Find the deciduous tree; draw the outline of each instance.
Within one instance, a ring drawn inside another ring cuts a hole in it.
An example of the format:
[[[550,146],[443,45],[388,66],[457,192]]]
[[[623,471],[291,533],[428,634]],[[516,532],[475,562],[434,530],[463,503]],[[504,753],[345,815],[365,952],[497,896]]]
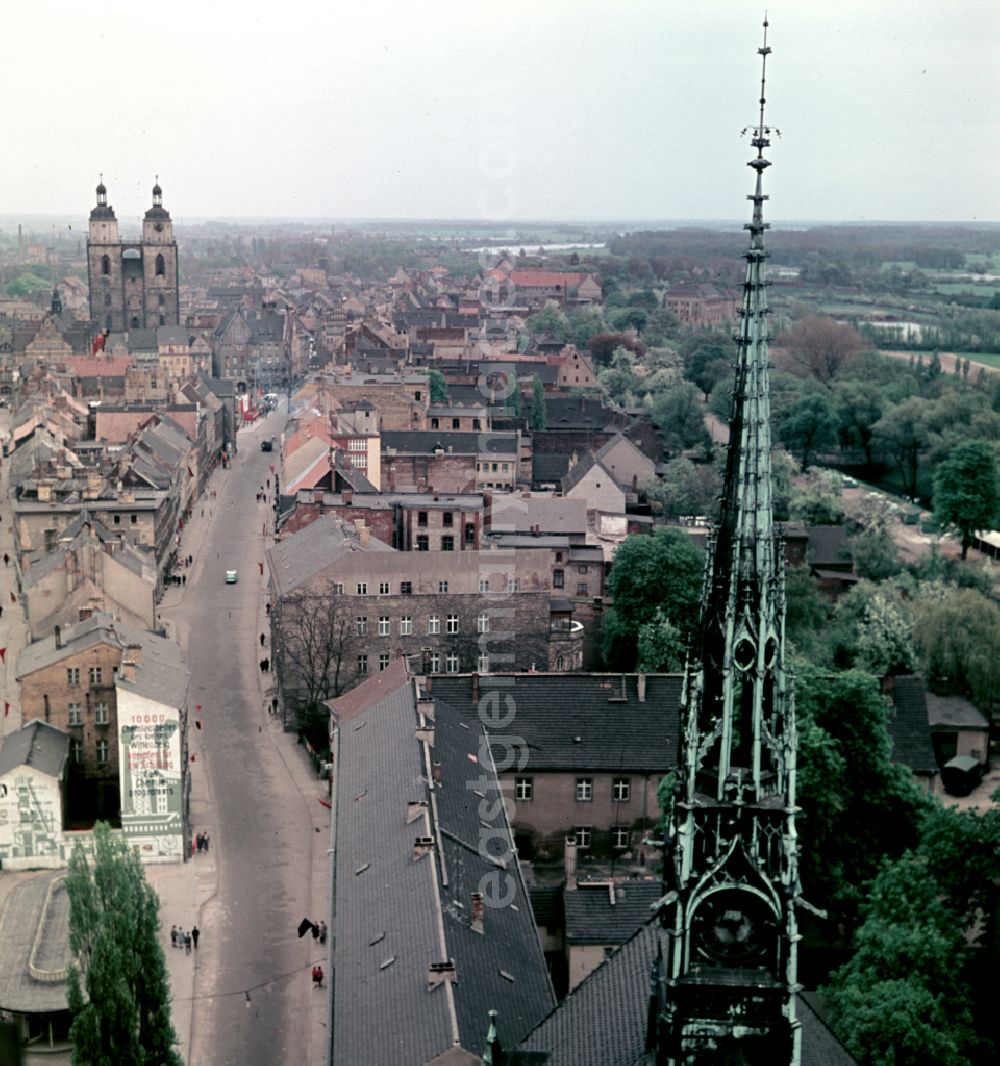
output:
[[[605,656],[615,669],[632,670],[637,662],[639,633],[642,626],[660,617],[678,628],[685,642],[693,635],[700,612],[700,600],[703,576],[703,553],[682,529],[665,527],[657,530],[653,536],[637,535],[628,537],[618,549],[607,586],[613,606],[606,614],[603,630]]]
[[[845,371],[864,346],[864,340],[853,327],[824,316],[810,316],[795,323],[780,339],[781,346],[787,349],[795,363],[821,384],[828,386]]]
[[[544,387],[540,377],[536,374],[533,379],[532,393],[531,428],[535,431],[544,431],[546,427],[546,413]]]
[[[827,397],[817,392],[804,394],[790,405],[779,422],[779,430],[782,440],[789,449],[800,452],[803,472],[807,472],[817,452],[832,446],[835,440],[836,420],[832,406]]]
[[[1000,519],[1000,478],[997,471],[997,461],[994,446],[987,442],[974,440],[958,444],[947,459],[938,466],[933,479],[934,491],[933,503],[935,516],[941,524],[957,529],[961,538],[962,558],[966,558],[976,531],[993,529]]]
[[[107,824],[98,822],[94,829],[94,855],[90,859],[80,845],[75,846],[65,883],[70,902],[69,945],[77,963],[69,968],[67,999],[73,1018],[70,1034],[73,1045],[73,1063],[82,1066],[183,1066],[170,1016],[170,996],[164,955],[159,936],[159,901],[153,888],[146,882],[138,855],[121,837],[113,836]]]

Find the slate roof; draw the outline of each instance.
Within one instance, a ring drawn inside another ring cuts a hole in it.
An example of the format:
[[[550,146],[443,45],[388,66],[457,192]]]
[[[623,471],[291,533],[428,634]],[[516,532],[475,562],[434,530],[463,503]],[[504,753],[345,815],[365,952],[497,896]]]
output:
[[[50,882],[64,875],[46,874],[31,878],[13,887],[0,915],[0,1009],[31,1014],[68,1010],[66,978],[58,979],[73,959],[69,947],[69,899],[63,883],[53,890],[50,903],[46,908]],[[31,975],[28,964],[34,954],[35,969],[45,972],[50,980],[38,980]]]
[[[682,675],[664,674],[646,675],[646,700],[639,702],[637,675],[565,674],[489,674],[479,678],[480,697],[491,685],[503,685],[504,696],[515,700],[517,733],[528,746],[528,764],[533,770],[667,772],[678,763],[679,711]],[[472,675],[442,675],[433,677],[433,697],[462,708],[465,715],[475,718],[477,707],[472,701]],[[623,676],[625,681],[626,700],[621,698]]]
[[[559,482],[568,471],[571,457],[569,454],[540,452],[534,452],[532,456],[532,480],[538,482]]]
[[[914,773],[935,773],[938,768],[931,740],[924,684],[923,679],[918,675],[901,675],[894,678],[892,696],[893,709],[888,722],[888,729],[892,742],[892,760],[907,767]]]
[[[521,495],[495,494],[492,499],[487,518],[491,532],[500,534],[529,532],[537,525],[541,534],[567,535],[574,533],[587,534],[587,500],[553,496],[531,496],[527,498]]]
[[[521,1043],[522,1050],[549,1053],[542,1061],[547,1066],[648,1066],[649,1060],[645,1051],[651,968],[657,953],[659,925],[655,918],[648,921],[620,948],[580,983]],[[808,999],[800,995],[795,1005],[802,1025],[801,1066],[856,1066],[855,1061],[821,1019]]]
[[[18,767],[29,766],[57,779],[61,777],[67,762],[70,737],[67,731],[38,719],[33,719],[14,732],[7,735],[0,745],[0,777]]]
[[[565,910],[567,943],[580,945],[618,945],[630,939],[652,916],[651,908],[663,895],[662,883],[658,879],[621,881],[614,883],[592,883],[580,882],[575,890],[566,891],[563,903]]]
[[[484,797],[492,792],[493,768],[478,762],[484,745],[481,728],[462,722],[458,713],[437,703],[432,759],[441,766],[440,788],[429,788],[423,744],[413,736],[419,721],[413,684],[394,688],[346,723],[338,732],[335,787],[336,832],[334,910],[336,933],[332,1064],[352,1066],[362,1062],[420,1066],[453,1047],[455,1036],[467,1051],[481,1053],[489,1008],[500,1010],[502,1043],[512,1047],[554,1005],[554,998],[501,803],[482,811],[482,799],[466,783],[480,784]],[[513,894],[508,906],[485,906],[483,933],[471,929],[471,896],[489,875],[500,875]],[[429,965],[453,958],[457,980],[428,990]],[[414,839],[427,836],[435,838],[434,853],[414,859]],[[496,853],[509,852],[500,867],[485,855],[484,832],[490,836]],[[407,804],[415,800],[429,804],[417,820],[407,823]]]
[[[851,568],[851,554],[847,542],[847,530],[843,525],[811,525],[807,527],[809,542],[809,562],[812,567],[826,569]]]
[[[518,450],[516,433],[443,431],[435,430],[411,430],[407,431],[383,431],[381,435],[382,449],[392,448],[401,453],[432,454],[438,446],[447,453],[450,448],[454,453],[471,454],[516,455]]]
[[[280,595],[286,595],[332,565],[342,553],[352,551],[394,551],[390,547],[372,536],[365,547],[353,536],[346,532],[342,520],[334,515],[322,515],[292,535],[284,535],[282,539],[267,549],[268,568]]]
[[[29,644],[20,651],[17,657],[17,680],[38,670],[59,662],[68,656],[96,644],[112,644],[123,648],[129,644],[140,644],[144,650],[159,643],[166,645],[172,643],[148,631],[127,624],[104,612],[95,612],[92,616],[73,624],[60,627],[61,648],[56,647],[54,634]]]
[[[190,676],[180,647],[170,641],[149,635],[141,641],[142,646],[139,663],[131,679],[127,679],[122,668],[115,678],[116,688],[136,693],[153,702],[180,709],[185,707]]]
[[[926,692],[925,697],[928,714],[928,720],[931,727],[965,729],[988,729],[989,723],[985,716],[968,700],[963,697],[953,696],[945,697]]]

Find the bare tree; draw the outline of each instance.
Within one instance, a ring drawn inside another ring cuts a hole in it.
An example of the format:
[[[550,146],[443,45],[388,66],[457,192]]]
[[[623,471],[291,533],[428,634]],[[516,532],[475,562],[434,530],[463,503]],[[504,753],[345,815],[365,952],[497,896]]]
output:
[[[864,340],[853,327],[824,316],[810,316],[795,323],[779,340],[780,346],[788,350],[793,360],[812,377],[826,386],[830,386],[854,359],[864,346]]]
[[[330,583],[323,589],[298,591],[282,599],[272,610],[273,641],[272,647],[276,670],[286,703],[294,707],[301,725],[313,719],[322,701],[339,696],[356,678],[357,635],[350,601]]]

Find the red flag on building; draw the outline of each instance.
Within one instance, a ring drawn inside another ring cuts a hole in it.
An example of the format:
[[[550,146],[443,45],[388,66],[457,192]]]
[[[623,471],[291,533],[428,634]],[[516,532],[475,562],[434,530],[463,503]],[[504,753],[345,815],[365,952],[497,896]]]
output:
[[[264,565],[262,561],[258,563],[260,574],[262,577],[264,570]]]
[[[5,663],[5,659],[7,648],[3,646],[0,650],[0,663]]]

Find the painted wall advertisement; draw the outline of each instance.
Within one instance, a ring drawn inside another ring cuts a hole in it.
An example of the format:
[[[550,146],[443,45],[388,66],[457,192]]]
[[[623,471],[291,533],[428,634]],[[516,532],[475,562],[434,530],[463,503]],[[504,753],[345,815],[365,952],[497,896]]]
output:
[[[143,862],[183,861],[184,846],[182,737],[180,715],[177,709],[142,698],[119,687],[118,715],[122,830],[126,840],[137,849]]]

